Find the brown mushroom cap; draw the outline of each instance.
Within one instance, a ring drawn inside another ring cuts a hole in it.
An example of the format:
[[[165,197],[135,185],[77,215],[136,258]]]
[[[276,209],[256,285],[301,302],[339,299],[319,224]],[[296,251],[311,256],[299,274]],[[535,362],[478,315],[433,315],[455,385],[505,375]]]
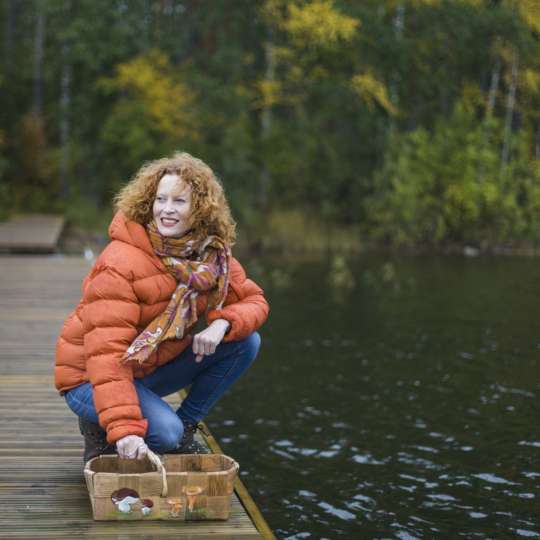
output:
[[[192,496],[200,494],[203,490],[203,488],[199,486],[185,486],[184,489],[185,494],[189,496]]]
[[[112,493],[111,496],[111,500],[115,503],[116,503],[120,501],[129,496],[139,499],[139,495],[135,490],[128,488],[120,488]]]
[[[150,508],[151,508],[154,506],[154,502],[150,499],[144,499],[140,502],[142,502],[143,506]]]

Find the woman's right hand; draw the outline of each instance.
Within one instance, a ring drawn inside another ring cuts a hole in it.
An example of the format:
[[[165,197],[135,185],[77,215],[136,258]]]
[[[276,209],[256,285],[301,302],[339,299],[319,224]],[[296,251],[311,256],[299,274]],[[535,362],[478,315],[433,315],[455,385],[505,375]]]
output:
[[[143,438],[133,435],[129,435],[124,437],[116,442],[117,450],[120,458],[127,459],[142,459],[147,455],[148,448]]]

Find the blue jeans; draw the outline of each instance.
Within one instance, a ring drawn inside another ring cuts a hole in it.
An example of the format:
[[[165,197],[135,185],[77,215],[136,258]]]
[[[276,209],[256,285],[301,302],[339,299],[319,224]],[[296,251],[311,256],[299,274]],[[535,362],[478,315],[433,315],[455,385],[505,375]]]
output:
[[[176,448],[183,435],[185,422],[196,423],[202,420],[217,401],[253,362],[259,350],[261,339],[256,331],[243,340],[218,344],[214,354],[204,356],[201,362],[197,363],[190,345],[177,357],[143,378],[134,381],[143,417],[147,419],[148,425],[145,441],[153,451],[160,453]],[[68,391],[64,396],[69,407],[75,414],[88,421],[98,423],[98,417],[94,404],[92,387],[90,383],[85,383]],[[188,395],[176,412],[162,398],[187,386],[191,384]]]

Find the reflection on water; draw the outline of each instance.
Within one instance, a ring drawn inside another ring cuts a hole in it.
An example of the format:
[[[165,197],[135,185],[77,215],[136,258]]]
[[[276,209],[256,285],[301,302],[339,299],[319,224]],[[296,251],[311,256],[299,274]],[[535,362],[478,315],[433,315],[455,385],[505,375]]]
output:
[[[361,260],[298,261],[284,260],[257,261],[249,271],[264,288],[272,307],[271,317],[261,332],[263,343],[258,361],[218,405],[207,420],[227,453],[239,460],[243,480],[279,538],[540,538],[540,433],[539,422],[540,275],[535,259],[390,258],[367,256]]]

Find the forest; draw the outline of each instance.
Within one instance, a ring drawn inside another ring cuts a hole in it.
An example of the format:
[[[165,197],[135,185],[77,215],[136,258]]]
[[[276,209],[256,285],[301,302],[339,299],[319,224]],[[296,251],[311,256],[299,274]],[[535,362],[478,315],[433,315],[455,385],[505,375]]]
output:
[[[18,212],[62,213],[77,228],[105,231],[111,216],[112,195],[147,161],[184,149],[207,162],[222,181],[245,244],[268,248],[315,248],[319,246],[353,249],[368,245],[438,249],[450,246],[534,245],[540,238],[540,0],[3,0],[0,14],[2,34],[0,138],[0,219]]]

